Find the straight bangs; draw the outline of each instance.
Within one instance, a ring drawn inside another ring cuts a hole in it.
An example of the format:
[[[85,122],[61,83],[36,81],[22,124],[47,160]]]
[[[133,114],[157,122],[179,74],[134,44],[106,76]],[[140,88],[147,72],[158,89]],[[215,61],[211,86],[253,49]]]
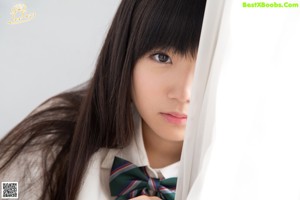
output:
[[[136,6],[131,27],[132,34],[129,40],[129,44],[133,49],[133,56],[134,62],[148,52],[155,49],[167,50],[171,50],[178,54],[191,56],[194,58],[197,52],[203,19],[206,1],[204,0],[141,0]]]

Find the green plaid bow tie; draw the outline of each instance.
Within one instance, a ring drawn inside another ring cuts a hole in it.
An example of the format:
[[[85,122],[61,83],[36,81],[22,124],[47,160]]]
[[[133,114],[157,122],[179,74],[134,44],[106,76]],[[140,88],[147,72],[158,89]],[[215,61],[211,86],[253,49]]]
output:
[[[161,180],[156,178],[150,178],[147,174],[145,167],[138,167],[126,160],[122,159],[118,157],[115,157],[113,165],[111,170],[110,181],[110,190],[112,196],[117,196],[116,200],[125,200],[142,195],[153,196],[157,196],[164,200],[174,200],[176,187],[177,178],[170,178]]]

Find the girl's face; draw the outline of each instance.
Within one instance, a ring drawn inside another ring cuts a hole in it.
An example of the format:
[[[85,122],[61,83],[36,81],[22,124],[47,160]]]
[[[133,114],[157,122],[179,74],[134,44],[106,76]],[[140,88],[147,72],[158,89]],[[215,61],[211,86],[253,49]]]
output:
[[[186,56],[174,53],[172,50],[165,51],[161,50],[153,50],[142,57],[138,60],[134,68],[133,73],[132,98],[135,105],[142,119],[143,134],[156,134],[154,136],[166,141],[173,142],[183,141],[187,118],[187,113],[190,101],[191,86],[195,67],[195,59],[190,56]]]

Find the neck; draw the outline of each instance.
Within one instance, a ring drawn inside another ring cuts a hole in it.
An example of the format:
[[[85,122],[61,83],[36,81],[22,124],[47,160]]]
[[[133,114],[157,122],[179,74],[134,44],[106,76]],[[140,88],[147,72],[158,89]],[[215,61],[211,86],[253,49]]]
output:
[[[145,125],[143,121],[143,138],[146,151],[150,165],[153,168],[161,168],[167,166],[180,160],[181,152],[182,151],[183,141],[169,141],[165,140],[150,130],[146,128],[145,127],[144,129]]]

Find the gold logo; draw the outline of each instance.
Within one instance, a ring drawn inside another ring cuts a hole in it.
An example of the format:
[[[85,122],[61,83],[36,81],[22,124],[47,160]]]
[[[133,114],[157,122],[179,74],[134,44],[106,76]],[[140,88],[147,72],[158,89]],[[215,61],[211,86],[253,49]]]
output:
[[[27,11],[27,6],[24,4],[16,4],[11,10],[10,14],[11,16],[11,20],[7,23],[10,24],[18,24],[27,22],[32,20],[36,15],[36,13],[35,12],[29,13]]]

